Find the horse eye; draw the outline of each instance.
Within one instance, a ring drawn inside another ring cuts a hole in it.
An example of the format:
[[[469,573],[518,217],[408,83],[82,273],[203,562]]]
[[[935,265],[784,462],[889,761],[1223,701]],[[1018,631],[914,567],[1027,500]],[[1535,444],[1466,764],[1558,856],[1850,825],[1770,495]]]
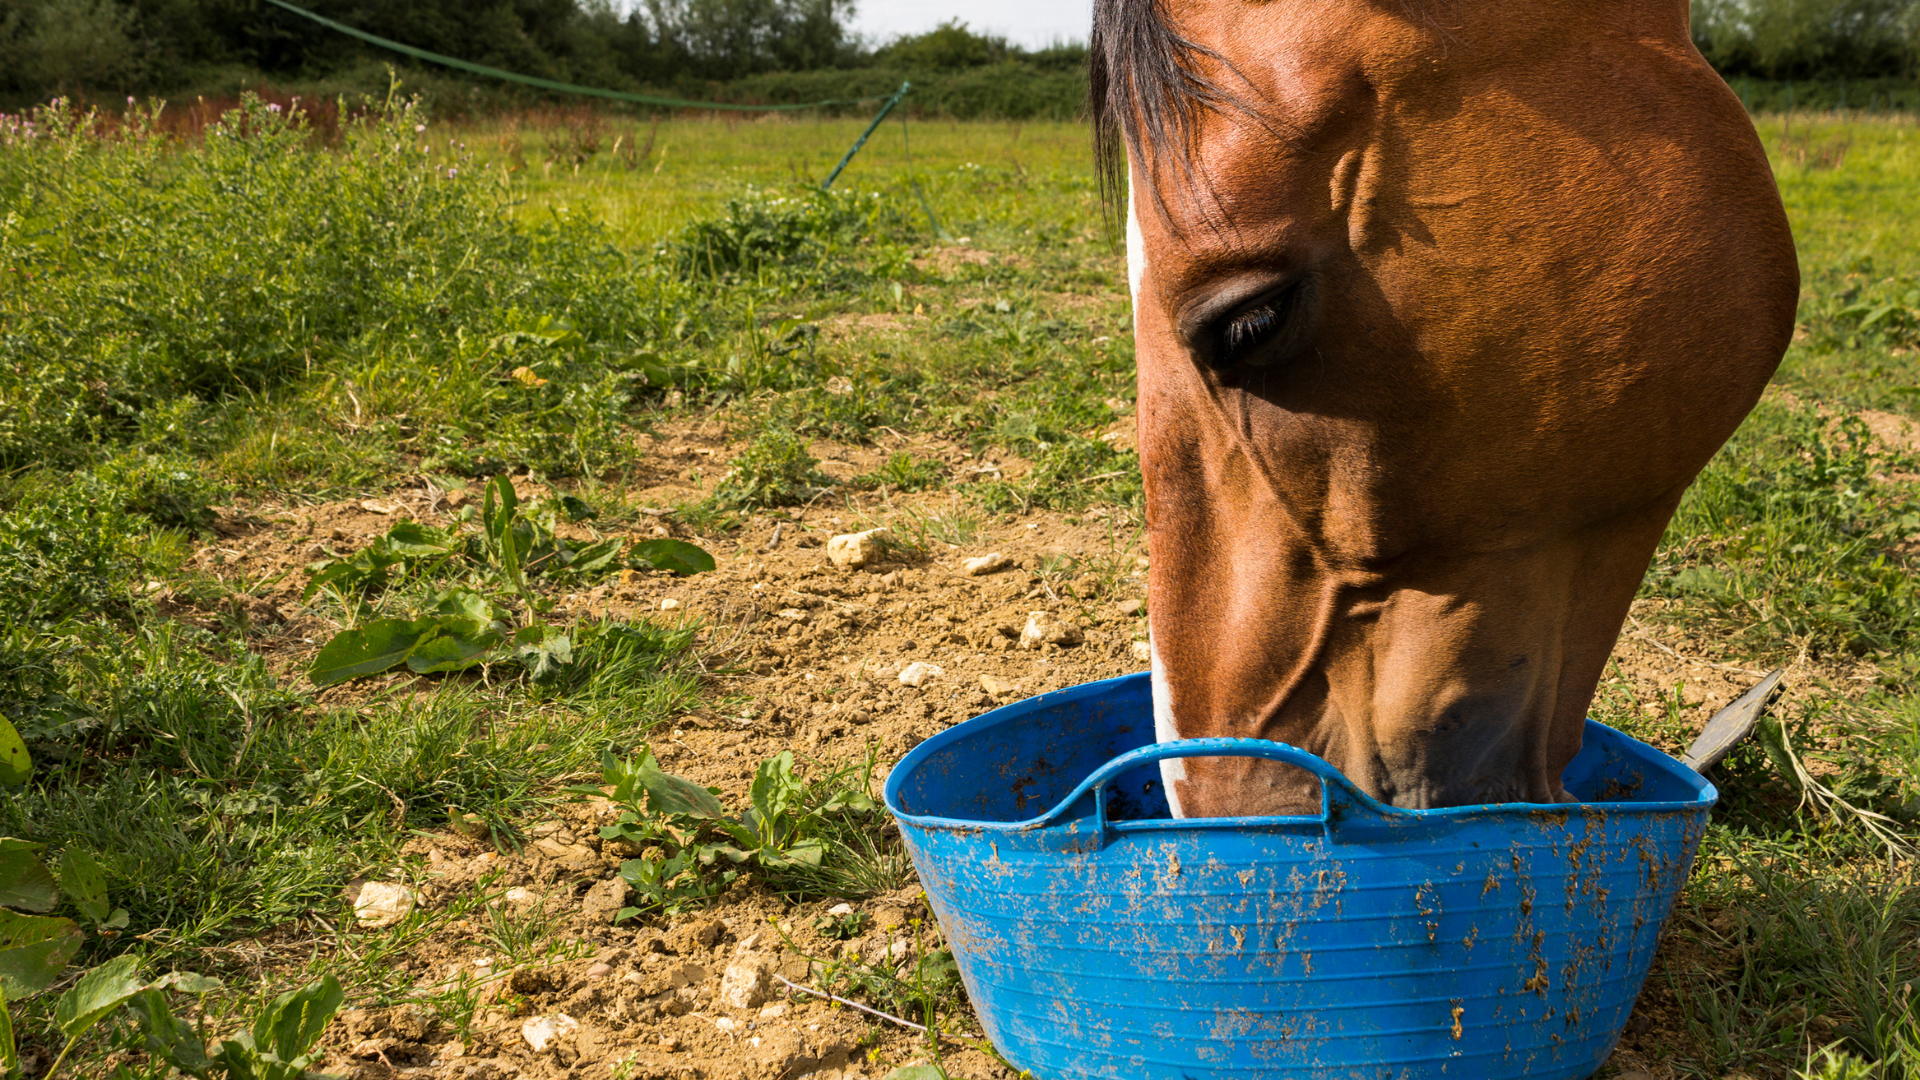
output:
[[[1222,363],[1236,363],[1269,340],[1282,324],[1280,315],[1271,304],[1263,304],[1251,310],[1243,312],[1229,319],[1220,331],[1217,355]]]
[[[1303,347],[1310,334],[1316,308],[1313,279],[1307,276],[1229,313],[1216,322],[1202,349],[1208,362],[1220,369],[1236,366],[1263,367],[1279,363]]]

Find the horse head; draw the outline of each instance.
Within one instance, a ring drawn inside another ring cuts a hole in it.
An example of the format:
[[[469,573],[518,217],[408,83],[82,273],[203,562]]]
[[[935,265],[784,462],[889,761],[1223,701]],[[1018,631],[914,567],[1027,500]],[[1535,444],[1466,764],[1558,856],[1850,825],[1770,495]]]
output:
[[[1690,43],[1686,0],[1440,0],[1096,0],[1092,69],[1097,140],[1110,187],[1128,205],[1127,250],[1135,304],[1140,459],[1146,481],[1155,711],[1160,738],[1226,735],[1280,739],[1320,754],[1375,797],[1401,808],[1567,799],[1559,775],[1580,747],[1583,719],[1642,574],[1685,488],[1755,403],[1790,340],[1799,284],[1791,236],[1767,162],[1743,107]],[[1317,784],[1290,767],[1242,759],[1187,759],[1165,775],[1175,811],[1191,816],[1293,812],[1318,805]]]

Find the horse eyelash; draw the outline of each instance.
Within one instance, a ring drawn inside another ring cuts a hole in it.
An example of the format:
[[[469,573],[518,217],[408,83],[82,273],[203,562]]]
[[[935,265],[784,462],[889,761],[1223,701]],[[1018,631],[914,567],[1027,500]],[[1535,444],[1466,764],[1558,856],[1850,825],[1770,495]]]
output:
[[[1240,314],[1228,321],[1221,331],[1220,342],[1222,356],[1230,358],[1261,343],[1280,325],[1279,314],[1270,303]]]

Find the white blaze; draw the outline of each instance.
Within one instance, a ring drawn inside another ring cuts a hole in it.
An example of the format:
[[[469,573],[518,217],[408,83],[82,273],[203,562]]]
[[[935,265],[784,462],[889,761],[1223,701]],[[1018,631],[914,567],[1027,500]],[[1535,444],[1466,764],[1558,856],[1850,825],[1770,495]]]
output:
[[[1150,657],[1150,682],[1157,742],[1167,742],[1181,738],[1174,725],[1165,670],[1150,629],[1149,635]],[[1167,801],[1174,818],[1184,817],[1178,798],[1176,783],[1185,779],[1185,759],[1163,759],[1160,763],[1160,773]]]
[[[1126,230],[1126,244],[1130,292],[1132,297],[1137,326],[1140,286],[1147,263],[1136,209],[1131,167],[1129,165],[1128,211]]]
[[[1136,343],[1139,339],[1138,330],[1140,289],[1147,263],[1143,239],[1139,224],[1131,167],[1129,167],[1129,181],[1126,234],[1126,243],[1129,283],[1136,321]],[[1150,660],[1150,681],[1157,742],[1165,742],[1181,738],[1174,724],[1168,684],[1151,626],[1149,632]],[[1178,801],[1176,783],[1185,778],[1185,762],[1179,758],[1160,762],[1161,778],[1170,809],[1176,818],[1184,816]]]

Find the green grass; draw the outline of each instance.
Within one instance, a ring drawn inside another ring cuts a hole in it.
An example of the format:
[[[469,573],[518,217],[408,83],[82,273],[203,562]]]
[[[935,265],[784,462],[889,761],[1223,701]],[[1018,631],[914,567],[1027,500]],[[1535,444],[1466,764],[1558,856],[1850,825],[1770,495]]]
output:
[[[748,187],[779,190],[820,184],[865,128],[866,119],[774,116],[702,120],[650,120],[567,113],[535,114],[460,124],[459,137],[488,169],[511,175],[522,195],[515,212],[522,221],[557,212],[590,214],[624,246],[645,247],[659,242],[690,221],[713,215]],[[883,124],[836,183],[836,188],[856,190],[890,189],[910,179],[918,181],[946,232],[999,245],[1047,217],[1018,195],[1032,179],[1054,186],[1068,180],[1067,192],[1051,193],[1046,205],[1058,211],[1061,194],[1074,193],[1072,216],[1084,220],[1099,212],[1092,198],[1089,133],[1081,124],[1042,121],[968,122],[910,119],[905,128],[894,118]],[[983,170],[995,182],[979,183]]]
[[[1794,226],[1804,282],[1798,333],[1775,381],[1785,392],[1764,401],[1686,495],[1641,589],[1651,617],[1684,629],[1709,660],[1756,668],[1788,664],[1807,693],[1773,709],[1781,738],[1772,754],[1757,742],[1737,750],[1717,775],[1722,796],[1671,931],[1686,946],[1665,973],[1685,1017],[1690,1042],[1671,1047],[1671,1065],[1684,1077],[1718,1078],[1726,1075],[1902,1078],[1920,1076],[1920,1025],[1911,995],[1920,964],[1920,881],[1915,880],[1912,845],[1920,841],[1920,643],[1916,643],[1915,541],[1920,538],[1920,496],[1912,453],[1880,444],[1850,410],[1868,408],[1912,415],[1920,372],[1912,331],[1920,298],[1906,299],[1920,274],[1920,130],[1908,118],[1764,117],[1759,125]],[[1675,747],[1690,737],[1677,686],[1663,702],[1633,701],[1624,680],[1607,681],[1594,715]],[[1888,302],[1897,309],[1864,330],[1866,316]],[[1813,787],[1780,751],[1798,755]]]
[[[806,440],[937,436],[982,460],[1030,462],[1010,479],[899,454],[850,486],[879,495],[942,488],[940,508],[895,513],[896,542],[914,549],[968,542],[999,514],[1140,500],[1135,458],[1098,437],[1131,409],[1133,360],[1120,257],[1105,233],[1081,126],[913,123],[910,166],[896,124],[885,126],[828,196],[816,184],[858,132],[858,120],[638,122],[553,115],[448,127],[395,105],[324,146],[264,109],[190,147],[130,133],[104,139],[76,117],[43,116],[36,138],[0,124],[0,712],[25,733],[42,766],[31,787],[0,804],[0,832],[93,849],[132,925],[87,958],[133,947],[150,963],[234,974],[236,1009],[327,968],[382,1002],[411,992],[387,960],[449,919],[479,920],[505,953],[561,948],[539,915],[423,912],[392,934],[263,980],[223,958],[228,944],[312,911],[335,912],[346,879],[387,869],[410,831],[471,813],[504,838],[610,746],[623,754],[700,693],[689,628],[577,626],[571,675],[545,688],[519,679],[373,682],[341,701],[256,654],[232,605],[242,591],[184,565],[217,503],[375,495],[416,474],[458,482],[522,471],[588,500],[609,529],[635,523],[621,496],[640,461],[637,437],[669,419],[698,415],[748,451],[710,497],[679,509],[708,536],[762,506],[841,498],[816,471]],[[1750,745],[1721,768],[1722,801],[1675,921],[1676,960],[1658,974],[1681,999],[1688,1031],[1665,1055],[1683,1076],[1841,1077],[1869,1062],[1886,1078],[1920,1076],[1909,986],[1920,963],[1920,884],[1862,814],[1909,842],[1920,836],[1920,654],[1913,564],[1920,528],[1912,459],[1877,444],[1850,410],[1914,411],[1920,352],[1920,129],[1903,120],[1798,116],[1761,123],[1795,225],[1806,285],[1798,335],[1771,395],[1690,491],[1649,572],[1640,616],[1687,630],[1707,660],[1747,667],[1793,662],[1802,694],[1777,709],[1775,753]],[[1690,734],[1678,687],[1649,702],[1609,678],[1594,715],[1674,747]],[[367,596],[315,599],[315,611],[347,623],[423,609],[442,579],[409,573]],[[1041,567],[1049,587],[1098,587],[1132,571],[1140,536],[1116,525],[1103,549]],[[827,839],[845,849],[840,890],[873,890],[898,879],[897,853],[854,829]],[[194,625],[162,613],[161,590],[215,616]],[[472,988],[448,987],[432,1007],[470,1018]],[[28,1041],[44,1036],[48,1017],[26,1009]],[[1819,787],[1806,785],[1783,755],[1790,745]],[[844,334],[848,316],[877,316],[879,325]],[[924,986],[899,1000],[933,1009]]]
[[[1802,268],[1801,333],[1782,367],[1778,383],[1851,407],[1867,407],[1915,416],[1920,380],[1920,204],[1920,125],[1911,117],[1866,119],[1854,113],[1764,119],[1760,125],[1793,225]],[[1870,312],[1841,314],[1858,306],[1877,307],[1887,302],[1902,310],[1863,332],[1859,327]]]

